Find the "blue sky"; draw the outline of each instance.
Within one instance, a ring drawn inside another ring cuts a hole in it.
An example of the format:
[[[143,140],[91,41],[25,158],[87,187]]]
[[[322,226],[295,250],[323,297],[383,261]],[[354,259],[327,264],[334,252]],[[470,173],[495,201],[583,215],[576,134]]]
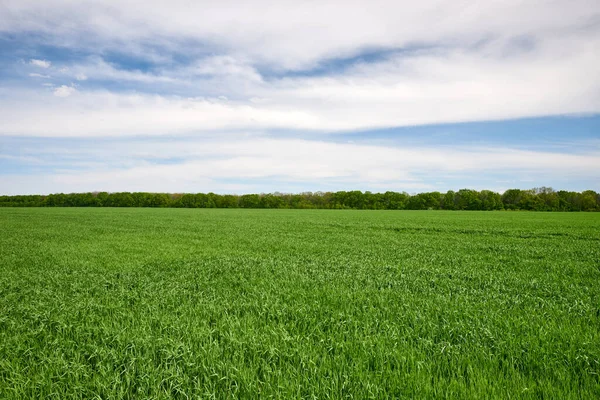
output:
[[[497,190],[549,186],[559,189],[600,191],[600,55],[600,6],[595,0],[458,2],[442,1],[296,2],[186,2],[97,1],[88,2],[4,0],[0,10],[0,194],[104,191],[149,191],[237,193],[342,190],[401,191],[414,192],[468,188]]]

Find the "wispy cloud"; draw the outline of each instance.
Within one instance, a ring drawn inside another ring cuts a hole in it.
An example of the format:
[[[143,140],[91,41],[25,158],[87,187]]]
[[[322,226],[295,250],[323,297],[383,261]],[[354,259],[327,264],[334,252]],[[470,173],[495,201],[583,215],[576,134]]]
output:
[[[42,78],[47,79],[52,78],[48,75],[45,75],[37,73],[30,73],[29,76],[31,77],[38,78]]]
[[[226,186],[229,192],[238,190],[232,181],[251,191],[298,190],[337,190],[348,188],[409,191],[457,189],[464,186],[493,189],[506,184],[527,188],[536,184],[548,186],[547,182],[562,182],[566,185],[569,180],[582,179],[598,183],[596,171],[600,168],[600,148],[590,149],[584,155],[543,151],[528,151],[509,147],[449,146],[438,149],[420,146],[386,146],[330,142],[319,140],[291,139],[277,139],[266,136],[254,137],[232,132],[227,135],[217,135],[189,140],[112,140],[100,142],[73,142],[59,146],[30,146],[21,154],[46,165],[42,174],[49,190],[76,191],[86,190],[223,191]],[[20,183],[19,189],[34,193],[41,179],[27,188]],[[17,176],[5,177],[5,182],[15,184]],[[489,177],[481,181],[482,173]]]
[[[31,59],[28,64],[38,67],[46,69],[51,67],[51,62],[46,60],[35,59]]]
[[[207,1],[189,2],[185,1],[155,2],[141,12],[140,3],[136,1],[120,2],[118,6],[109,1],[87,2],[65,5],[61,0],[47,0],[42,3],[32,0],[21,0],[7,2],[0,21],[0,30],[15,32],[43,31],[52,40],[66,46],[99,45],[103,48],[111,48],[160,43],[178,51],[184,49],[189,53],[208,47],[233,55],[242,55],[254,61],[288,69],[301,69],[313,66],[325,59],[352,55],[369,48],[403,48],[417,43],[474,44],[488,37],[518,37],[529,34],[544,35],[552,32],[577,29],[597,22],[598,6],[594,0],[554,1],[534,0],[526,2],[515,0],[489,1],[481,3],[457,3],[448,1],[426,0],[417,3],[400,1],[350,2],[335,0],[316,2],[279,1],[275,3],[263,0],[248,3],[236,1],[211,2]],[[67,15],[69,24],[63,23]]]
[[[60,87],[56,88],[53,92],[54,96],[63,98],[71,96],[72,94],[76,92],[76,91],[75,87],[71,86],[61,85]]]
[[[71,65],[67,68],[63,68],[61,74],[75,78],[76,80],[83,81],[90,79],[116,81],[116,82],[129,81],[138,82],[143,84],[164,83],[174,83],[178,81],[177,77],[171,76],[164,74],[156,74],[146,73],[139,70],[118,68],[99,57],[94,56],[89,58],[85,63],[80,63]]]

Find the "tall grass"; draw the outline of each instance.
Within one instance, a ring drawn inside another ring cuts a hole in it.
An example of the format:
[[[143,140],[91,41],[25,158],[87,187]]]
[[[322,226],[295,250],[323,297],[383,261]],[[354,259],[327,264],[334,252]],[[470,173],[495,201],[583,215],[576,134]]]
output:
[[[0,209],[0,398],[374,398],[599,398],[600,394],[600,214],[439,212],[161,209],[70,209]]]

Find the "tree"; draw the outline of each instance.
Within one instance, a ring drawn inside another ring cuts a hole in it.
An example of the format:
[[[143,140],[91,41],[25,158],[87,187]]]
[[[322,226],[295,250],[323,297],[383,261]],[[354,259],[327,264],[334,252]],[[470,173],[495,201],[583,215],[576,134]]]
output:
[[[409,198],[409,196],[406,192],[400,193],[388,191],[383,194],[382,198],[385,209],[394,210],[398,210],[405,209]]]
[[[450,190],[443,196],[442,201],[442,208],[448,210],[455,210],[456,206],[455,202],[456,194],[454,191]]]
[[[479,198],[481,202],[481,210],[499,210],[503,208],[502,198],[501,198],[500,194],[487,190],[482,190],[479,194]]]
[[[274,194],[264,194],[266,195],[262,195],[260,199],[260,203],[259,203],[261,208],[282,208],[283,206],[283,202],[281,198],[281,197],[273,195]]]
[[[510,189],[505,191],[501,198],[505,209],[514,210],[518,209],[521,199],[522,195],[522,191],[519,189]]]
[[[590,189],[586,191],[582,192],[580,198],[581,210],[586,211],[594,211],[598,209],[598,194]]]
[[[479,194],[477,191],[469,189],[461,189],[456,193],[455,202],[457,209],[462,210],[482,210],[481,200],[479,198]]]
[[[552,188],[548,187],[537,188],[533,189],[537,197],[539,197],[544,203],[546,211],[555,211],[559,210],[559,199],[558,195]]]
[[[258,194],[248,194],[246,195],[242,195],[240,198],[240,207],[245,208],[259,208],[260,204],[260,198]]]

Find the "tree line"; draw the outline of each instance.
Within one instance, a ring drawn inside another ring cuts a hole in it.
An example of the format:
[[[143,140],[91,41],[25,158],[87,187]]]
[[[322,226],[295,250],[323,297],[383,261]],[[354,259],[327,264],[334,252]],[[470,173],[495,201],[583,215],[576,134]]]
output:
[[[551,188],[542,187],[529,190],[511,189],[501,194],[487,190],[480,191],[465,189],[443,193],[435,191],[410,195],[405,192],[396,192],[374,193],[367,191],[307,192],[296,194],[275,193],[263,194],[223,195],[212,193],[192,193],[103,192],[38,195],[28,195],[0,196],[0,207],[162,207],[185,208],[277,208],[300,209],[364,209],[387,210],[519,210],[542,211],[600,211],[600,194],[591,190],[576,192],[560,190],[556,191]]]

